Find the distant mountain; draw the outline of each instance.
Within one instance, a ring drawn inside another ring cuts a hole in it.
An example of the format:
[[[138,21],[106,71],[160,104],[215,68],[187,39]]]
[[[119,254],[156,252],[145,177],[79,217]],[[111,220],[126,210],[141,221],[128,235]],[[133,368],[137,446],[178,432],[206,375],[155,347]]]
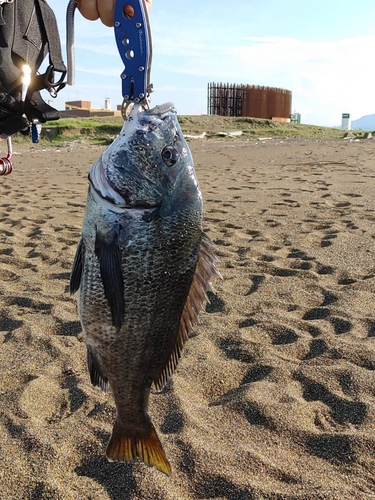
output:
[[[367,115],[357,120],[352,121],[352,129],[359,129],[367,131],[375,131],[375,114],[371,114],[373,115]]]

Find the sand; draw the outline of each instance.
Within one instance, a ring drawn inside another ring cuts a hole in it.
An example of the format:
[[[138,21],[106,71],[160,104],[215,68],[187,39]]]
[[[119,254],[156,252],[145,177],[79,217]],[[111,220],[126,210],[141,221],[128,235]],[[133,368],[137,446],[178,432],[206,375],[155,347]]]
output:
[[[374,141],[350,142],[271,139],[255,143],[236,140],[190,142],[205,201],[205,230],[217,244],[223,281],[215,282],[215,290],[172,380],[162,394],[152,396],[150,411],[173,469],[171,478],[138,462],[131,464],[108,463],[104,455],[115,413],[112,397],[91,386],[86,366],[86,354],[74,299],[68,292],[70,268],[80,233],[85,204],[88,169],[104,148],[77,142],[57,148],[37,145],[15,146],[14,173],[0,181],[0,499],[182,500],[203,499],[229,500],[296,499],[375,499],[375,247],[375,200]]]

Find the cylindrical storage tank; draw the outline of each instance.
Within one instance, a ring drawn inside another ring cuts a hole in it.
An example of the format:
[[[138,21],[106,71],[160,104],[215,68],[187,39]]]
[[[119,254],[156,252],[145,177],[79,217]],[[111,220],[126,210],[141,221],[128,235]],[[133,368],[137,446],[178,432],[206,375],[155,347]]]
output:
[[[278,118],[290,118],[291,114],[291,93],[289,90],[277,88],[267,88],[267,119]]]
[[[291,91],[284,89],[261,86],[249,85],[223,84],[210,83],[208,86],[208,114],[226,116],[238,116],[260,118],[264,119],[281,118],[286,120],[290,119],[292,107],[292,95]]]
[[[111,99],[109,98],[105,98],[105,102],[104,109],[107,110],[111,110]]]
[[[254,107],[246,108],[246,114],[242,116],[251,116],[266,119],[279,118],[290,119],[292,104],[292,95],[291,91],[284,89],[269,87],[261,87],[262,91],[261,92],[262,96],[259,98],[259,91],[253,92],[254,87],[250,87],[248,99],[258,101],[258,105],[254,110]],[[254,114],[247,114],[250,110]]]
[[[267,118],[267,92],[266,87],[256,86],[247,86],[244,95],[244,104],[242,110],[242,116],[250,117],[263,118]]]

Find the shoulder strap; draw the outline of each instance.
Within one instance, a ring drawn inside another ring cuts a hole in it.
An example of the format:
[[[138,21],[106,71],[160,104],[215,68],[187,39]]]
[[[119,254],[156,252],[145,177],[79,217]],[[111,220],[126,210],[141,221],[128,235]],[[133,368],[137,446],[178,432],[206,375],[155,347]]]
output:
[[[28,62],[35,72],[39,67],[48,52],[50,61],[56,71],[63,72],[67,70],[62,58],[60,40],[57,23],[54,13],[45,0],[15,0],[12,14],[8,5],[5,21],[12,22],[9,18],[9,14],[14,16],[14,35],[12,43],[12,51]]]
[[[47,39],[48,44],[50,64],[53,66],[54,70],[62,73],[66,72],[66,67],[63,61],[61,50],[60,38],[59,35],[58,28],[55,16],[53,12],[46,2],[45,0],[37,0],[40,10]]]

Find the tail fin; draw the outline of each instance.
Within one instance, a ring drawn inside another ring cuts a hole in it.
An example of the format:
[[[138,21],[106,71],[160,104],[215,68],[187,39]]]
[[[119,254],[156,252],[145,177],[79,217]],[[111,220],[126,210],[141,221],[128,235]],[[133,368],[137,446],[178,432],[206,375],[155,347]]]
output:
[[[149,466],[154,466],[163,473],[170,475],[171,471],[170,465],[167,459],[161,443],[154,428],[151,423],[146,436],[141,436],[128,428],[124,428],[118,420],[116,420],[114,426],[111,438],[107,447],[106,454],[109,461],[129,461],[138,458]]]

